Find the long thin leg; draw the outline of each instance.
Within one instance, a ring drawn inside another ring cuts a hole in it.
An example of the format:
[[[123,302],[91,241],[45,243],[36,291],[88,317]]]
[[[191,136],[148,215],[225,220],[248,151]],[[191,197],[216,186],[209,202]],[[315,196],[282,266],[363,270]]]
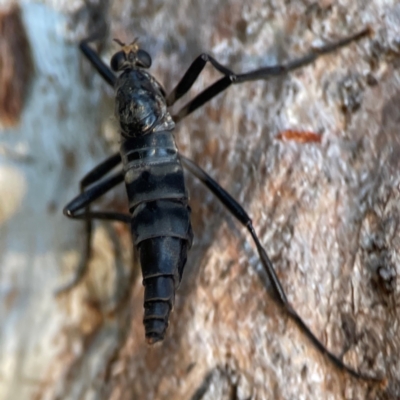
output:
[[[86,210],[89,205],[101,196],[120,183],[124,180],[124,174],[122,170],[116,174],[102,181],[89,189],[84,191],[76,197],[66,205],[63,211],[64,214],[69,217],[74,218],[76,212],[84,208]]]
[[[98,211],[92,211],[88,213],[82,212],[82,213],[71,216],[72,219],[84,220],[88,217],[92,220],[98,220],[111,221],[120,222],[128,224],[131,222],[131,218],[132,218],[130,214],[118,213],[119,212]]]
[[[60,287],[55,291],[55,295],[60,295],[70,290],[78,284],[87,272],[88,263],[91,253],[92,224],[89,224],[90,231],[86,230],[85,251],[75,271],[73,278],[66,284]],[[129,214],[126,214],[114,212],[105,212],[98,211],[94,212],[84,212],[70,217],[76,219],[88,221],[89,220],[90,222],[94,219],[101,220],[114,221],[126,223],[130,223],[131,217]],[[86,229],[88,226],[86,224]]]
[[[121,158],[120,153],[115,153],[104,161],[99,164],[92,170],[88,173],[82,179],[80,183],[81,191],[86,187],[99,180],[109,172],[121,162]]]
[[[112,86],[114,86],[116,79],[115,75],[107,65],[103,62],[99,56],[88,44],[93,40],[90,38],[80,42],[80,49],[89,61],[103,78],[106,82]]]
[[[71,218],[85,220],[85,245],[81,258],[74,275],[70,282],[55,291],[57,295],[68,291],[78,284],[85,274],[87,270],[89,260],[91,255],[92,223],[92,219],[99,219],[118,220],[122,222],[127,222],[119,218],[120,214],[114,213],[108,213],[90,212],[90,204],[119,183],[123,181],[124,177],[122,172],[117,173],[89,189],[85,190],[89,185],[93,184],[99,180],[121,162],[120,154],[114,154],[103,162],[98,165],[83,178],[80,183],[81,194],[71,201],[63,210],[65,215]],[[78,214],[83,208],[84,210]]]
[[[167,106],[171,106],[186,93],[192,86],[204,68],[207,62],[211,63],[213,67],[226,76],[234,76],[235,74],[231,70],[217,62],[213,57],[206,53],[203,53],[195,59],[177,85],[168,96],[166,99],[167,103]]]
[[[222,203],[249,231],[256,245],[263,267],[267,274],[274,292],[274,297],[277,302],[289,315],[318,350],[323,354],[338,368],[359,379],[376,382],[382,382],[384,378],[372,377],[358,372],[343,363],[339,358],[329,351],[319,339],[314,334],[289,303],[283,288],[276,274],[272,263],[260,242],[254,230],[251,219],[239,203],[202,169],[189,159],[181,155],[181,159],[185,167],[206,186],[207,186]]]
[[[319,48],[312,49],[309,53],[302,57],[283,64],[272,66],[262,68],[245,73],[237,74],[226,67],[218,63],[214,58],[207,54],[202,54],[196,58],[178,84],[167,98],[167,105],[171,105],[185,94],[191,87],[205,66],[208,61],[212,66],[225,76],[199,94],[182,108],[173,118],[176,123],[223,91],[232,84],[236,84],[244,82],[270,78],[282,75],[294,70],[313,63],[316,59],[322,55],[330,53],[370,34],[370,28],[367,28],[355,34]]]

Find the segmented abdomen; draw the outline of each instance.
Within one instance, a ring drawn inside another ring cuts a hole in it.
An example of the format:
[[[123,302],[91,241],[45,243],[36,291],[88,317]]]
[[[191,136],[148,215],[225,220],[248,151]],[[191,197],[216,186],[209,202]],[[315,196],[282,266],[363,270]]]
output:
[[[133,139],[126,140],[121,146],[121,152],[125,173],[125,180],[130,210],[132,217],[131,227],[134,243],[139,252],[145,290],[144,306],[145,310],[144,321],[146,336],[149,343],[154,343],[163,339],[168,325],[169,316],[174,304],[175,291],[181,280],[187,257],[187,252],[192,244],[192,230],[190,222],[190,209],[188,205],[188,197],[184,182],[183,170],[172,132],[155,132]]]

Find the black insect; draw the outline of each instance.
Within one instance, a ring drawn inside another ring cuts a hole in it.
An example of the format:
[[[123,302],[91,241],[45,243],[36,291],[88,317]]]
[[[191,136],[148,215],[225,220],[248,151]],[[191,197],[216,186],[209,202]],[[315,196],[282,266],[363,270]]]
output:
[[[136,40],[128,45],[118,42],[122,48],[111,58],[111,69],[119,74],[117,78],[88,45],[89,39],[81,42],[80,49],[100,74],[115,90],[115,114],[118,121],[121,135],[120,153],[113,155],[96,167],[81,180],[81,193],[65,207],[64,214],[71,218],[85,220],[87,233],[86,261],[90,254],[91,221],[95,219],[119,221],[130,224],[134,244],[139,254],[145,288],[144,303],[144,323],[147,342],[152,343],[163,340],[167,329],[170,312],[173,308],[175,292],[180,283],[193,236],[190,219],[189,199],[184,180],[183,166],[211,190],[236,219],[248,229],[254,241],[263,266],[269,278],[276,300],[321,353],[325,354],[333,364],[357,378],[379,382],[380,378],[372,377],[359,373],[346,365],[326,348],[317,338],[289,303],[271,262],[254,230],[251,219],[241,205],[201,168],[178,152],[173,135],[175,124],[231,85],[248,81],[263,79],[281,75],[314,62],[320,55],[332,52],[368,35],[370,29],[365,29],[356,34],[312,51],[303,57],[281,65],[271,66],[240,74],[236,74],[219,63],[207,53],[196,58],[173,91],[168,96],[162,87],[148,71],[152,61],[150,55],[138,46]],[[90,211],[89,205],[124,180],[129,201],[130,214]],[[184,106],[177,114],[171,116],[168,109],[189,90],[207,63],[223,74],[222,78],[207,88]],[[74,286],[82,277],[86,267],[80,267],[71,283],[61,290],[67,290]],[[109,177],[101,179],[122,161],[123,170]]]

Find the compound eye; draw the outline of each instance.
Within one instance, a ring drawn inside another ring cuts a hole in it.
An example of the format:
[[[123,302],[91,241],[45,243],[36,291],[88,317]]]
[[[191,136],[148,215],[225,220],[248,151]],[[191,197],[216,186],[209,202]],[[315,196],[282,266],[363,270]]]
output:
[[[121,70],[123,65],[126,61],[126,56],[125,52],[121,51],[120,51],[113,55],[113,56],[111,59],[111,60],[110,64],[113,71],[117,72]]]
[[[137,64],[142,67],[145,68],[150,68],[151,64],[152,64],[152,60],[150,56],[146,51],[139,49],[137,52],[136,56],[137,58]]]

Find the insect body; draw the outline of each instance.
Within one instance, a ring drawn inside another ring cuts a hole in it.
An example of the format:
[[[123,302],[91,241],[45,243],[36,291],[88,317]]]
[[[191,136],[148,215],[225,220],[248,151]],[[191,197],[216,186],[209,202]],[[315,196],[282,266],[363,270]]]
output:
[[[89,46],[87,41],[81,42],[81,49],[105,80],[115,88],[115,114],[120,126],[121,140],[120,153],[113,155],[86,175],[81,182],[81,193],[65,207],[64,212],[67,216],[85,220],[88,234],[86,258],[90,256],[91,219],[116,220],[130,224],[134,243],[139,253],[145,289],[144,308],[145,306],[144,323],[148,342],[152,343],[163,340],[174,301],[175,291],[181,280],[188,252],[192,242],[192,235],[188,197],[183,178],[183,166],[211,190],[239,222],[247,228],[254,241],[263,266],[270,280],[275,300],[290,316],[311,341],[333,364],[357,378],[380,382],[381,378],[375,378],[359,373],[346,365],[320,342],[289,303],[271,262],[262,245],[245,210],[224,189],[196,164],[178,153],[173,136],[173,130],[176,123],[232,84],[251,80],[264,79],[282,74],[311,63],[321,54],[328,53],[367,35],[370,31],[366,29],[354,35],[316,50],[301,58],[286,64],[263,68],[243,74],[236,74],[219,63],[209,55],[203,54],[196,58],[174,90],[167,96],[161,86],[147,71],[151,64],[151,57],[134,42],[128,46],[121,43],[122,49],[111,58],[111,68],[120,74],[117,78]],[[189,90],[207,62],[224,75],[223,77],[186,104],[176,115],[171,116],[168,111],[169,107]],[[89,207],[92,202],[124,180],[129,200],[129,215],[112,212],[92,212]],[[100,180],[110,171],[122,161],[123,170],[113,176]],[[85,268],[81,268],[73,281],[62,290],[70,289],[81,277]]]
[[[120,152],[124,169],[125,181],[129,202],[129,209],[132,215],[131,227],[135,245],[139,251],[145,289],[144,305],[145,309],[144,321],[147,341],[152,343],[163,339],[167,328],[170,311],[173,307],[175,290],[181,281],[183,270],[187,257],[187,252],[191,245],[193,236],[190,220],[190,210],[188,206],[188,196],[185,186],[182,167],[172,132],[175,125],[168,111],[161,87],[152,76],[139,67],[150,67],[146,61],[150,60],[142,49],[140,54],[134,43],[113,56],[111,63],[115,71],[123,71],[117,79],[115,86],[116,95],[115,106],[115,113],[120,126],[123,139]]]

